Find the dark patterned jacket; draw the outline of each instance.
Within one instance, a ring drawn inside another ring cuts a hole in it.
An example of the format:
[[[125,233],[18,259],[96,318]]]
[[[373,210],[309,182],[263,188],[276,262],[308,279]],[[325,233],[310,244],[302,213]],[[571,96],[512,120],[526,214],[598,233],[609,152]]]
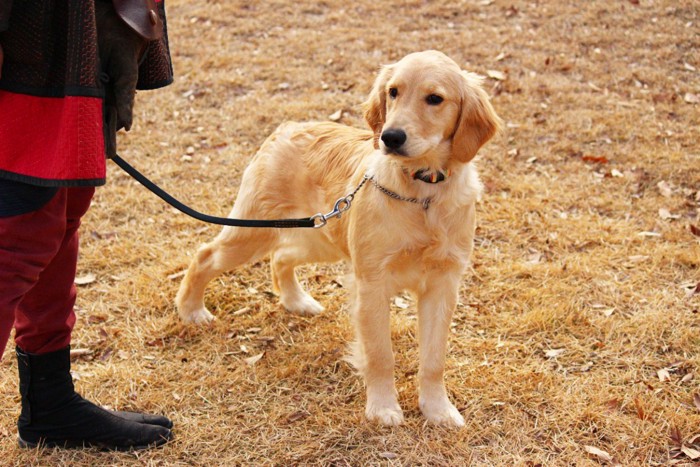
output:
[[[103,125],[103,111],[104,91],[100,82],[94,0],[0,0],[0,41],[4,54],[0,84],[0,178],[47,186],[102,185],[105,180],[105,151]],[[173,79],[166,29],[162,39],[152,41],[140,66],[137,89],[154,89],[170,84]],[[164,0],[156,0],[160,16],[165,25]]]

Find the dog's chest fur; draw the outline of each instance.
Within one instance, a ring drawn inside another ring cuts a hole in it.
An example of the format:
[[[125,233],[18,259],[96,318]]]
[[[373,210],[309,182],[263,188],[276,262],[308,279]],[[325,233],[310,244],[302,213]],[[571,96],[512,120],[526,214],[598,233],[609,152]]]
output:
[[[467,267],[472,247],[474,202],[460,209],[450,203],[432,205],[426,210],[419,205],[391,199],[378,191],[363,192],[365,203],[358,203],[358,210],[353,213],[356,222],[354,228],[348,232],[352,261],[363,263],[359,269],[373,268],[378,278],[392,283],[395,289],[421,289],[427,277],[448,271],[461,272]],[[362,226],[367,222],[374,223],[368,235]],[[391,209],[391,215],[383,215],[381,211]],[[361,210],[363,205],[372,210],[368,213]]]

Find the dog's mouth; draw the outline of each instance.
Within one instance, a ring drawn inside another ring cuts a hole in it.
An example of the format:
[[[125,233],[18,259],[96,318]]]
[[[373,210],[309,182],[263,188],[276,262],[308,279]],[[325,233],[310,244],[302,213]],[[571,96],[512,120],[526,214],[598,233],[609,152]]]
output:
[[[391,156],[408,157],[408,155],[403,148],[390,148],[385,146],[381,149],[383,149],[383,154]]]

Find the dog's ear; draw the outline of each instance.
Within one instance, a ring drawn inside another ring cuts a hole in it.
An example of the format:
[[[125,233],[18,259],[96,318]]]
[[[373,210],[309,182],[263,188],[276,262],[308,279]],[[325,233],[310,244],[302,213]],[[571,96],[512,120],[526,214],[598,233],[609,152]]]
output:
[[[452,157],[461,162],[469,162],[477,154],[478,150],[500,130],[502,123],[492,106],[488,97],[482,86],[483,78],[473,73],[463,71],[462,96],[461,102],[460,115],[452,140]]]
[[[364,118],[374,133],[374,146],[378,149],[378,142],[386,117],[386,85],[392,75],[393,65],[383,66],[374,83],[368,98],[363,104]]]

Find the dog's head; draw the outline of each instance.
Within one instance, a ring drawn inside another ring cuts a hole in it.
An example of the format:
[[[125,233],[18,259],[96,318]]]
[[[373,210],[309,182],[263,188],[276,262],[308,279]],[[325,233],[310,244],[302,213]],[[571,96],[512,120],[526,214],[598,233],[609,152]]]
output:
[[[368,99],[364,104],[365,119],[375,134],[375,147],[388,155],[413,159],[442,159],[446,157],[462,162],[469,162],[481,147],[499,130],[501,122],[490,103],[479,76],[462,70],[455,62],[440,52],[434,51],[425,51],[408,55],[397,63],[383,67],[376,79]]]

